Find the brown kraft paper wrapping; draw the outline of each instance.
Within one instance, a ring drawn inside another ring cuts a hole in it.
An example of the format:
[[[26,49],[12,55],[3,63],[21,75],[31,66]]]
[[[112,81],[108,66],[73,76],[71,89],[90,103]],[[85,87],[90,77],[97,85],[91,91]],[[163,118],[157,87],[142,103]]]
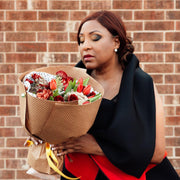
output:
[[[28,155],[27,159],[28,157],[28,164],[36,170],[42,173],[51,174],[56,174],[56,172],[49,167],[46,157],[46,147],[44,142],[43,144],[37,145],[39,146],[33,145],[29,147]],[[58,169],[62,170],[63,164],[63,156],[58,157],[57,155],[56,157],[59,163],[58,168]]]
[[[66,72],[70,76],[77,79],[81,78],[85,79],[89,77],[89,83],[94,89],[94,90],[99,92],[103,95],[104,91],[102,86],[98,82],[88,75],[84,69],[74,67],[70,66],[50,66],[52,67],[41,68],[32,70],[24,73],[19,77],[18,81],[19,85],[20,101],[21,122],[24,127],[28,133],[41,139],[49,143],[53,144],[57,144],[67,140],[68,138],[73,137],[77,137],[82,135],[86,133],[90,128],[94,122],[97,113],[101,102],[102,98],[95,101],[91,103],[83,105],[79,105],[74,102],[60,102],[40,99],[33,97],[26,92],[24,86],[22,82],[25,75],[33,71],[40,72],[45,72],[51,74],[55,74],[57,71],[62,70]],[[25,97],[22,97],[22,93],[26,95]]]

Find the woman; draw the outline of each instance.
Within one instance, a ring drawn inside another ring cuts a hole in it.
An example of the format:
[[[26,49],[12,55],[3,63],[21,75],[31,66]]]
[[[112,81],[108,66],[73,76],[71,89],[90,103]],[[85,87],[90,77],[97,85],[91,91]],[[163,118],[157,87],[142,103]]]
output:
[[[62,144],[53,146],[53,150],[64,151],[58,155],[66,155],[63,172],[72,177],[80,177],[84,180],[105,180],[109,179],[116,180],[120,179],[125,180],[133,180],[137,179],[146,180],[175,180],[179,178],[169,161],[165,156],[164,126],[163,121],[163,107],[156,89],[153,84],[152,78],[147,73],[143,72],[139,66],[139,61],[133,53],[134,49],[130,39],[127,36],[125,28],[121,19],[111,12],[105,11],[101,11],[93,14],[85,18],[80,25],[77,36],[80,52],[82,59],[76,66],[82,68],[86,68],[88,73],[104,87],[104,96],[101,104],[94,124],[86,135],[76,138],[72,138]]]

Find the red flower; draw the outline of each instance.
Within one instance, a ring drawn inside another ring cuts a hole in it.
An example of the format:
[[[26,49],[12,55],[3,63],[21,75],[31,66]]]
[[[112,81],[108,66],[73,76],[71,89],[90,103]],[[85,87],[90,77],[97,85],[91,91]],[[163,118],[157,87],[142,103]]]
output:
[[[72,83],[74,79],[73,78],[68,76],[67,78],[67,82],[72,81]]]
[[[84,105],[85,104],[89,104],[91,102],[88,101],[86,101],[82,104]]]
[[[54,101],[64,101],[64,98],[60,95],[54,97]]]
[[[42,91],[44,90],[39,88],[37,91],[37,93],[42,92],[44,92]]]
[[[64,85],[64,91],[66,91],[67,86],[68,88],[68,83]]]
[[[81,78],[76,82],[83,85],[83,78]]]
[[[94,96],[93,94],[92,96],[88,96],[88,99],[95,97]]]
[[[49,90],[45,89],[44,88],[43,92],[41,92],[37,93],[37,97],[40,99],[48,99],[52,94],[51,90],[47,89]]]
[[[80,92],[78,93],[82,92],[83,88],[83,84],[79,84],[77,88],[77,92]]]
[[[56,72],[56,75],[60,76],[61,77],[63,78],[61,79],[67,79],[68,76],[67,75],[64,71],[60,70],[61,71]]]
[[[40,75],[37,75],[35,72],[33,75],[32,73],[32,77],[35,81],[35,79],[39,79],[40,77]]]
[[[91,96],[95,96],[97,94],[93,91],[88,95]]]
[[[33,81],[29,79],[24,80],[27,81],[31,84],[33,83]]]
[[[68,101],[73,101],[78,100],[78,97],[74,94],[72,94],[68,96]]]
[[[83,94],[86,95],[90,94],[91,86],[92,85],[87,85],[83,90]]]
[[[56,80],[54,79],[53,78],[50,82],[50,88],[51,90],[55,90],[57,87]]]
[[[67,80],[68,79],[62,78],[62,81],[63,85],[67,84],[68,83]]]

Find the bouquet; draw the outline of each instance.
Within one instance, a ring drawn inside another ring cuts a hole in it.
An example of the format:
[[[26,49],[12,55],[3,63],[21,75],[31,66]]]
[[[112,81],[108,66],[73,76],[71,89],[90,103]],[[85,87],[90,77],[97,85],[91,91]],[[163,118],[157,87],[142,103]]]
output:
[[[41,68],[26,72],[21,75],[18,80],[20,97],[20,104],[21,122],[27,132],[30,136],[34,136],[46,142],[46,143],[39,147],[33,146],[29,149],[28,160],[29,165],[40,172],[51,174],[55,172],[68,179],[72,179],[64,175],[60,170],[62,167],[62,160],[55,157],[50,148],[49,143],[53,144],[57,144],[67,140],[68,138],[81,136],[89,130],[93,124],[104,92],[102,86],[90,76],[86,72],[84,69],[77,68],[69,66],[58,66],[56,67],[51,67]]]
[[[87,74],[85,69],[78,68],[70,66],[54,66],[52,67],[40,68],[33,71],[29,71],[22,74],[19,78],[19,91],[20,95],[21,115],[21,120],[22,124],[25,128],[29,134],[39,138],[46,142],[53,144],[57,144],[67,140],[68,138],[73,137],[77,137],[82,135],[86,133],[91,127],[94,122],[104,92],[102,86],[90,76]]]
[[[65,71],[60,70],[56,72],[56,75],[52,75],[48,73],[42,72],[34,72],[34,71],[30,73],[25,76],[23,82],[27,92],[31,95],[40,99],[55,101],[67,102],[71,101],[75,101],[80,105],[89,103],[101,98],[101,93],[94,91],[93,87],[90,85],[88,85],[89,79],[89,77],[85,79],[81,78],[77,80],[67,75]]]

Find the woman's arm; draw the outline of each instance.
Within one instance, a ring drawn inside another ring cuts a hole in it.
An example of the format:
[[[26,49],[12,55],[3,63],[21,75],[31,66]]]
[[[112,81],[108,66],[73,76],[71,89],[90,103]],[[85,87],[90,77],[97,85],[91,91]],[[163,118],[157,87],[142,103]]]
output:
[[[156,105],[156,138],[155,149],[151,162],[154,163],[160,163],[163,159],[165,151],[165,141],[164,124],[164,114],[163,105],[160,97],[158,93],[157,89],[154,84],[155,99]]]

